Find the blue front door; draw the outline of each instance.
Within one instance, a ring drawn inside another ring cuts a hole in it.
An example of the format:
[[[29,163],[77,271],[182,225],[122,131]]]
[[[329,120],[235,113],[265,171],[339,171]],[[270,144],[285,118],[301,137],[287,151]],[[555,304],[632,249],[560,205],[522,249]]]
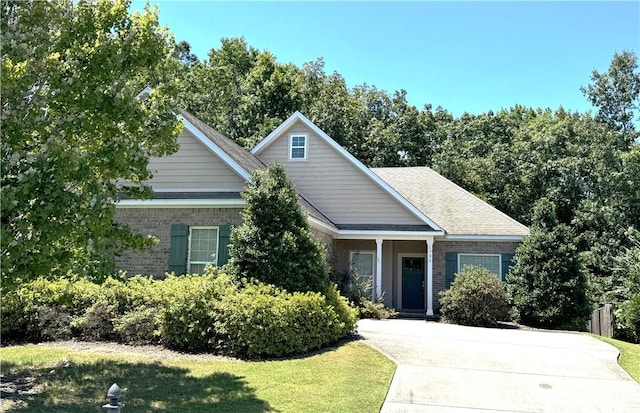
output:
[[[424,310],[424,301],[425,295],[424,291],[425,259],[422,257],[402,257],[402,308],[412,310]]]

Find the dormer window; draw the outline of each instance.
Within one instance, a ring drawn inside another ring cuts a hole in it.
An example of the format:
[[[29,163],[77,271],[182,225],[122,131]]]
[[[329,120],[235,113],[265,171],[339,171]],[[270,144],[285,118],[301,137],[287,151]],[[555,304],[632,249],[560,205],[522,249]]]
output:
[[[307,160],[307,141],[308,143],[307,135],[290,135],[290,145],[289,158],[292,160]]]

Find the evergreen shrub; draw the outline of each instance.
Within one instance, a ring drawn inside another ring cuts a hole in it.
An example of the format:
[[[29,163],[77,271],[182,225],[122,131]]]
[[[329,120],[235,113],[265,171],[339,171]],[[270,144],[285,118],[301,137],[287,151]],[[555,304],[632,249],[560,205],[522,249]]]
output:
[[[516,255],[507,275],[507,289],[513,306],[516,320],[524,324],[538,327],[549,328],[585,329],[592,308],[587,297],[587,278],[575,242],[575,235],[570,227],[558,222],[555,205],[545,198],[541,198],[536,204],[533,213],[533,223],[530,228],[530,233],[516,250]]]
[[[446,320],[459,324],[473,326],[493,326],[499,321],[509,321],[509,312],[508,297],[501,282],[496,275],[481,267],[471,266],[464,266],[461,272],[457,274],[449,289],[440,293],[441,313]]]

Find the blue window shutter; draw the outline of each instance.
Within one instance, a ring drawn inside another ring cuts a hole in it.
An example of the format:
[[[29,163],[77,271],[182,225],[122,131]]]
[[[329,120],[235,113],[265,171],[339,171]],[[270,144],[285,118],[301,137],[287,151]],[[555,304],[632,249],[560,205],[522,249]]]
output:
[[[189,238],[189,226],[185,224],[171,224],[170,241],[169,266],[169,272],[173,272],[177,275],[181,275],[187,273],[188,236]]]
[[[229,259],[230,230],[230,225],[220,225],[218,231],[218,242],[217,261],[217,265],[221,266],[227,263]]]
[[[453,281],[458,270],[458,252],[445,252],[445,288],[448,289]]]
[[[501,278],[504,282],[507,273],[512,262],[514,255],[515,254],[502,254],[501,258],[502,262],[501,264],[502,268],[502,271]]]

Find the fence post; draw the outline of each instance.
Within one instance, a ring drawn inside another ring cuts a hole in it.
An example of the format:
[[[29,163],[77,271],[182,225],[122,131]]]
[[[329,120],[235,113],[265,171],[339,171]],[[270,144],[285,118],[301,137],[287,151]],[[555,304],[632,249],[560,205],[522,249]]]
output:
[[[122,407],[124,407],[124,404],[120,403],[118,400],[121,394],[121,390],[119,386],[115,382],[109,389],[107,395],[110,401],[106,404],[101,407],[107,409],[109,413],[120,413]]]

